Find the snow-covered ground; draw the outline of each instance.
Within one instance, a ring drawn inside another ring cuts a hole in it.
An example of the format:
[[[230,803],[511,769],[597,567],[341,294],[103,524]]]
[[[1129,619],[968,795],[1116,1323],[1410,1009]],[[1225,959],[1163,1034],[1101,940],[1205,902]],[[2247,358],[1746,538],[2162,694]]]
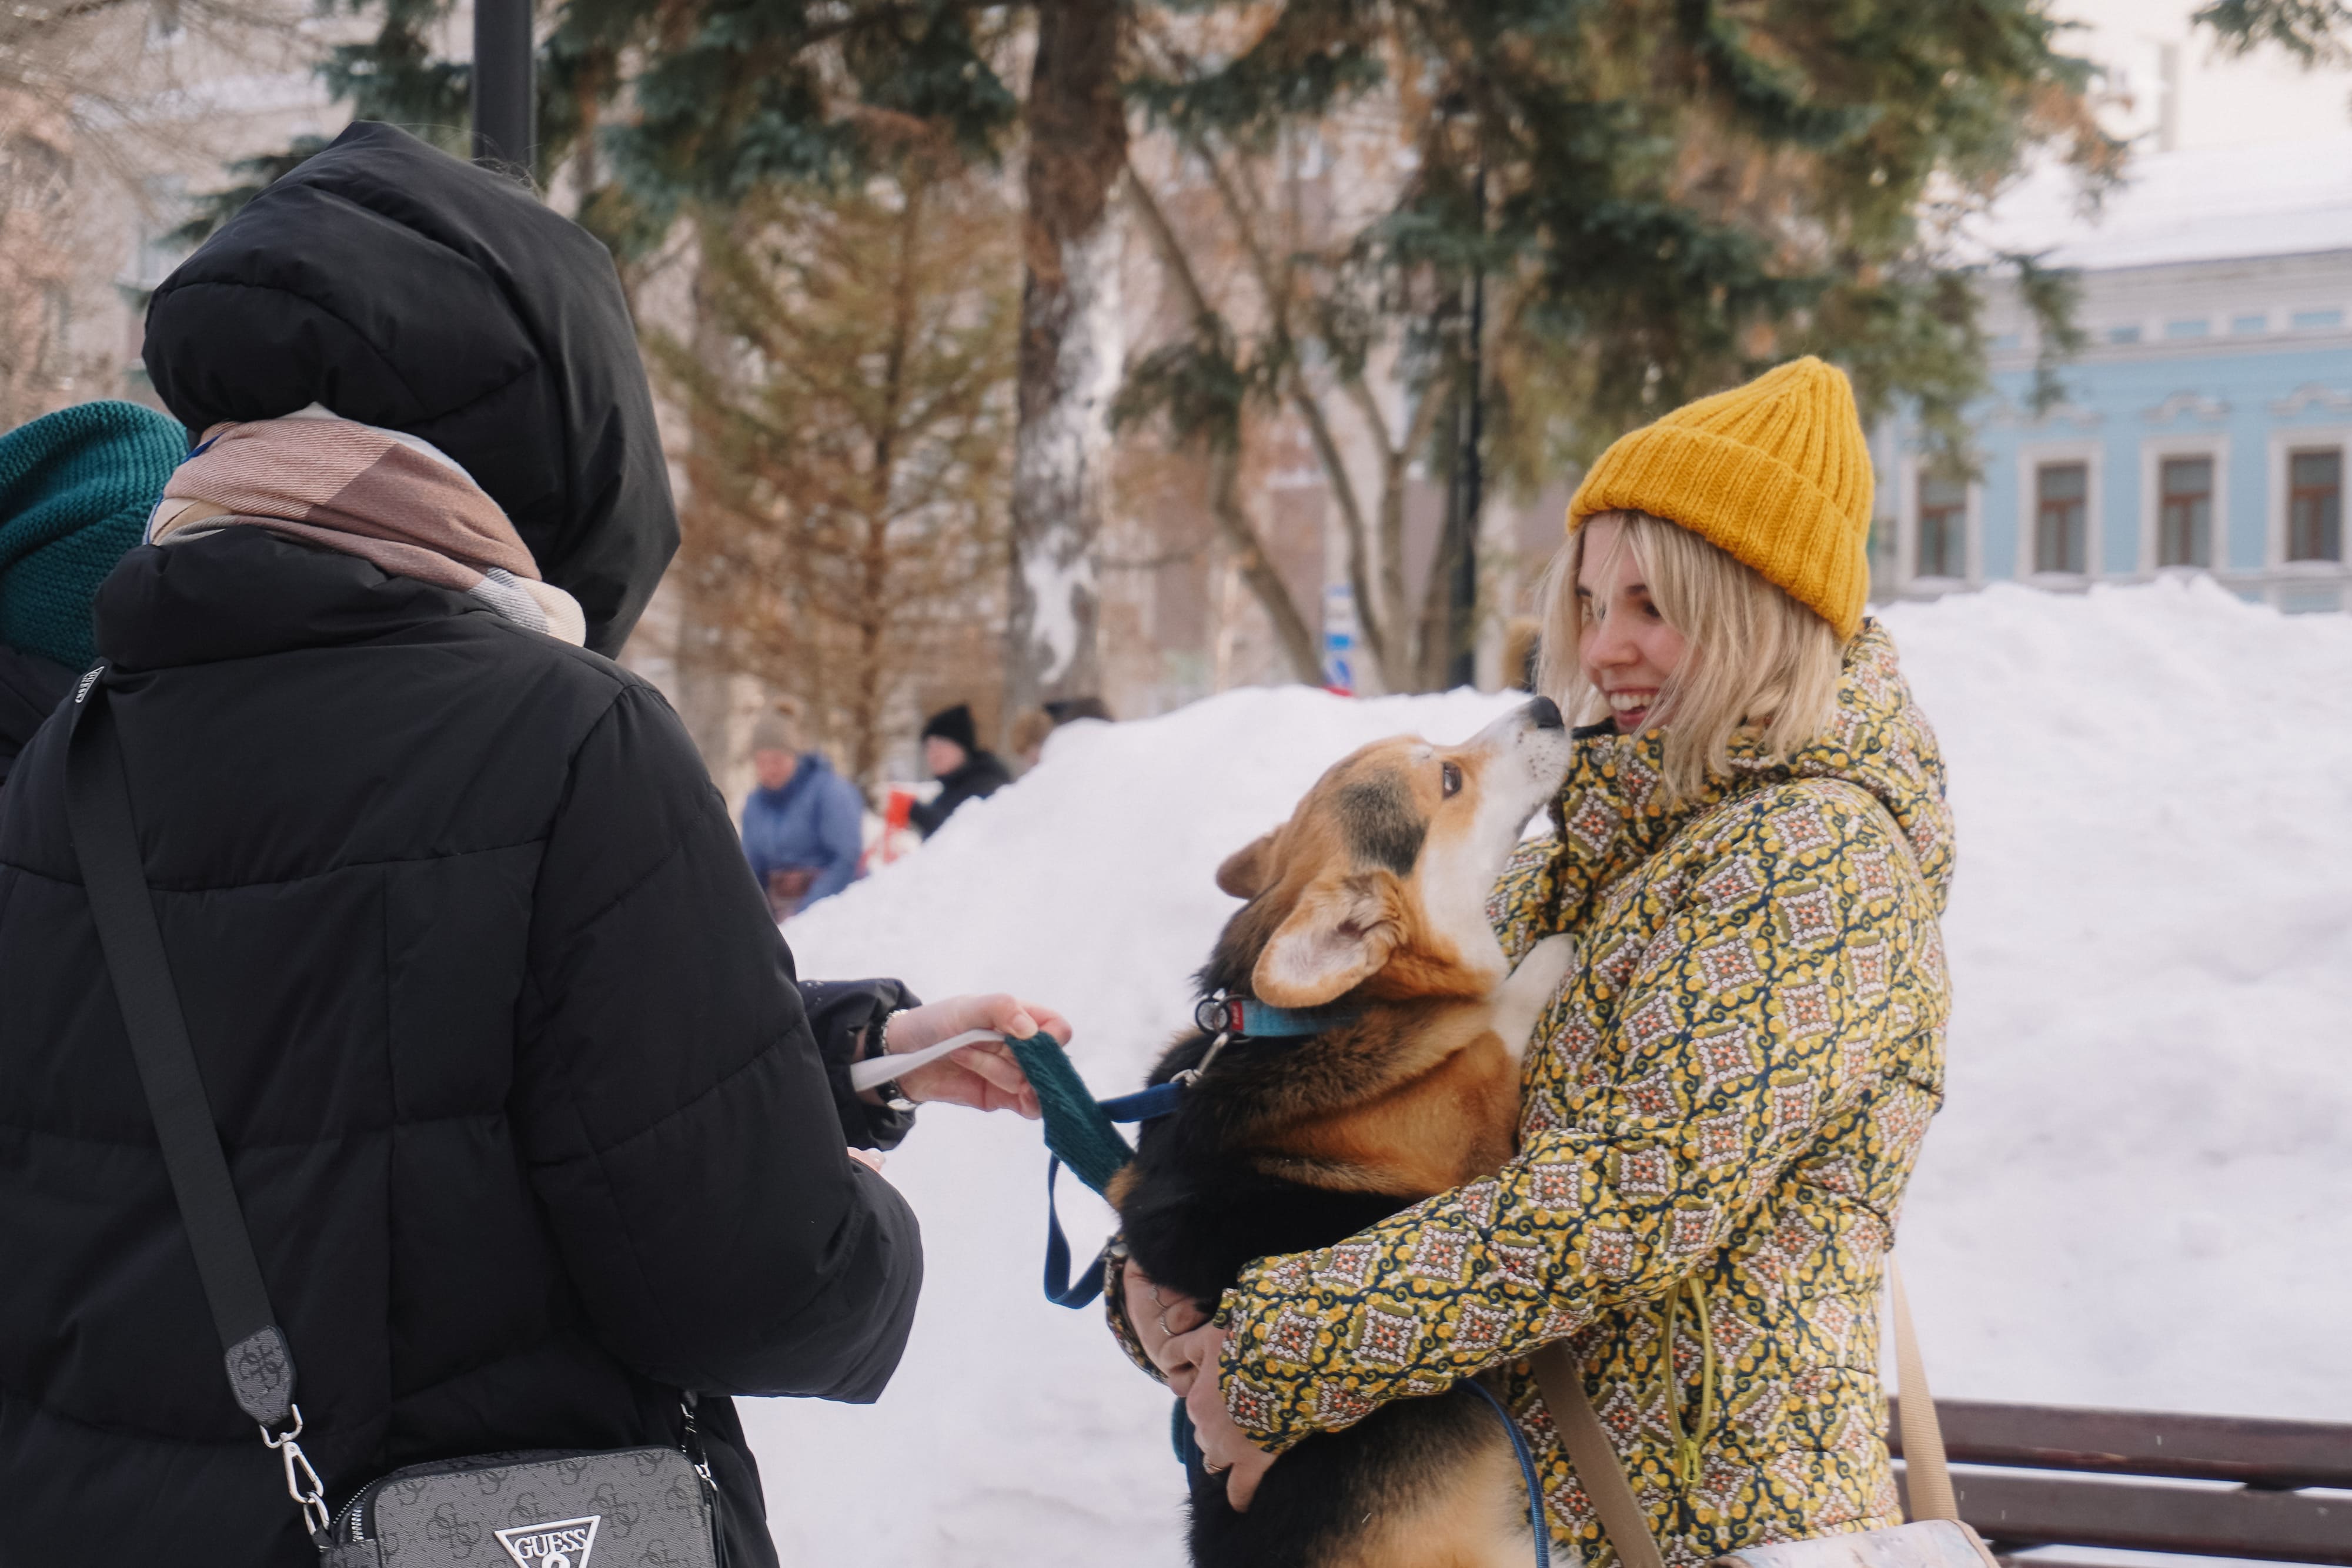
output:
[[[2201,584],[2164,583],[2063,599],[2003,586],[1885,616],[1949,760],[1961,861],[1947,931],[1957,993],[1948,1093],[1904,1217],[1900,1243],[1939,1394],[2029,1401],[2343,1418],[2352,1406],[2346,1297],[2352,1289],[2352,618],[2282,618]],[[1053,1308],[1039,1296],[1044,1155],[1030,1124],[935,1110],[887,1168],[922,1217],[929,1273],[908,1358],[877,1406],[748,1401],[778,1543],[794,1568],[1088,1568],[1181,1563],[1179,1479],[1167,1452],[1166,1396],[1118,1354],[1096,1314]],[[1188,979],[1233,904],[1211,883],[1219,858],[1280,818],[1328,762],[1365,740],[1401,729],[1459,739],[1507,702],[1473,694],[1355,703],[1297,688],[1236,691],[1152,722],[1065,728],[1028,779],[961,813],[923,851],[786,927],[805,975],[898,974],[928,995],[1004,988],[1061,1008],[1079,1031],[1074,1056],[1098,1093],[1128,1091],[1187,1013]],[[1105,1212],[1066,1182],[1065,1211],[1081,1245],[1106,1228]]]

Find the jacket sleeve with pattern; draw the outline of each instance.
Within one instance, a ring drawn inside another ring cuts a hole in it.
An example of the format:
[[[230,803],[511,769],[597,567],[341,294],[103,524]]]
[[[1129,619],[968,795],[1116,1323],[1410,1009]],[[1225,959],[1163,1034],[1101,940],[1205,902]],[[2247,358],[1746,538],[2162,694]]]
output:
[[[576,749],[535,885],[511,1109],[534,1185],[551,1218],[560,1256],[600,1339],[623,1361],[654,1380],[714,1394],[801,1395],[861,1401],[877,1397],[896,1364],[909,1330],[922,1270],[918,1226],[902,1197],[844,1150],[867,1128],[848,1131],[785,946],[750,874],[721,802],[676,716],[651,688],[629,683]],[[883,996],[818,998],[836,1041],[854,1015],[870,1019]]]
[[[1799,789],[1792,785],[1747,801],[1687,869],[1676,899],[1643,951],[1612,958],[1607,899],[1583,941],[1589,951],[1537,1033],[1570,1060],[1563,1115],[1529,1136],[1499,1176],[1430,1198],[1328,1250],[1259,1260],[1223,1298],[1218,1316],[1229,1331],[1222,1375],[1227,1406],[1239,1425],[1262,1446],[1279,1452],[1314,1430],[1343,1428],[1391,1398],[1434,1392],[1492,1364],[1519,1359],[1584,1325],[1601,1307],[1664,1299],[1761,1200],[1820,1124],[1865,1082],[1871,1000],[1858,993],[1850,956],[1886,940],[1901,906],[1854,874],[1855,855],[1893,842],[1891,824],[1853,802],[1815,800],[1805,823],[1827,822],[1831,844],[1810,836],[1802,851],[1778,831]],[[1506,932],[1507,946],[1523,949],[1530,935]],[[1614,1074],[1582,1070],[1622,1058]]]

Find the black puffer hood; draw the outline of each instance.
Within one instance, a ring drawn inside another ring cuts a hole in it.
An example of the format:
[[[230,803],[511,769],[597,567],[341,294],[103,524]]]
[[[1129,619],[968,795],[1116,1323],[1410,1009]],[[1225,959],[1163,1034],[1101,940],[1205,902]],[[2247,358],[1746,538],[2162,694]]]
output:
[[[591,649],[613,655],[626,638],[676,548],[678,531],[649,392],[628,310],[610,256],[595,239],[510,182],[453,158],[390,125],[361,121],[247,205],[156,289],[146,318],[145,368],[168,409],[195,433],[221,421],[278,417],[317,402],[341,416],[421,436],[460,463],[509,516],[546,578],[582,602]]]

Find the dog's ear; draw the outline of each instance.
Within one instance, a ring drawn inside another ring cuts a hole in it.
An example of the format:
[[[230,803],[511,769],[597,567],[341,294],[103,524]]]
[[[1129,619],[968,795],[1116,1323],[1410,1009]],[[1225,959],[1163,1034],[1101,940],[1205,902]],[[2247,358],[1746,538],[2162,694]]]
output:
[[[1218,868],[1215,880],[1220,890],[1229,895],[1246,900],[1254,898],[1272,882],[1273,851],[1276,831],[1270,831],[1228,857]]]
[[[1381,969],[1399,939],[1378,875],[1359,874],[1318,881],[1272,936],[1253,971],[1252,986],[1258,998],[1278,1008],[1310,1008],[1327,1004]]]

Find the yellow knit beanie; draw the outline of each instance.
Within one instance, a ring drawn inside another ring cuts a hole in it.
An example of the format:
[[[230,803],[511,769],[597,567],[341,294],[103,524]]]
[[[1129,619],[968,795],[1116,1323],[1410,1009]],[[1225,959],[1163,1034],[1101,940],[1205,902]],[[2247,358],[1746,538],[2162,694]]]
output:
[[[1844,638],[1858,631],[1869,589],[1867,545],[1874,483],[1866,441],[1846,377],[1819,359],[1809,356],[1783,364],[1743,386],[1697,401],[1615,441],[1587,474],[1570,504],[1567,525],[1570,533],[1594,514],[1637,509],[1671,521],[1707,539],[1822,616]]]

